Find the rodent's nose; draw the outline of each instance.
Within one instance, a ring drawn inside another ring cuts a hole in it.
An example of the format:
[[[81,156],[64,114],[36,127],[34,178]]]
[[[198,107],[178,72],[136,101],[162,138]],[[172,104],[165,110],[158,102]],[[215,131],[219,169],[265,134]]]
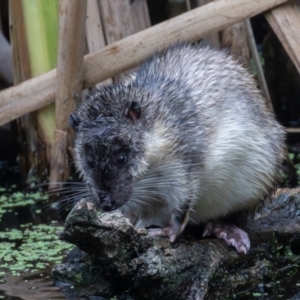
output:
[[[103,210],[104,211],[110,211],[115,209],[116,207],[115,203],[111,198],[109,195],[100,195],[100,201],[101,207]]]

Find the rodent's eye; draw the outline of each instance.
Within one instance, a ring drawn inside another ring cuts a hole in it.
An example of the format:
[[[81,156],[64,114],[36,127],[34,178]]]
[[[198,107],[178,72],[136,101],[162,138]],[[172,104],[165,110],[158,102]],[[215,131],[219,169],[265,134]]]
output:
[[[126,153],[123,152],[117,155],[119,156],[116,157],[116,161],[118,165],[122,165],[126,163],[127,161],[127,157]]]

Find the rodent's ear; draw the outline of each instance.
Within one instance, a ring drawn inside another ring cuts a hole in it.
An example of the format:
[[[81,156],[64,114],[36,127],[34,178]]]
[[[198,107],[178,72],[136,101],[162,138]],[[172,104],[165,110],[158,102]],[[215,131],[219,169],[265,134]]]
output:
[[[79,131],[79,126],[81,122],[80,118],[74,114],[70,114],[69,121],[69,122],[71,126],[76,132]]]
[[[133,100],[128,111],[127,116],[128,117],[132,120],[135,125],[140,118],[141,112],[141,108],[139,103]]]

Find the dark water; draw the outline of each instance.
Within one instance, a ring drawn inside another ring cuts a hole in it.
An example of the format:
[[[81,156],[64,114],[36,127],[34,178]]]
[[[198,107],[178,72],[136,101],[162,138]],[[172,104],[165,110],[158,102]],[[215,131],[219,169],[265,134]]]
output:
[[[58,214],[56,209],[50,207],[47,203],[47,197],[41,195],[37,193],[28,193],[24,195],[14,186],[9,188],[4,187],[0,187],[0,292],[0,299],[72,299],[65,296],[65,289],[70,287],[58,282],[55,283],[51,275],[51,270],[55,263],[59,263],[61,259],[73,246],[58,241],[55,231],[61,230],[63,223],[62,217]]]
[[[41,273],[34,273],[29,275],[23,274],[20,276],[12,276],[8,273],[5,277],[6,283],[0,285],[0,299],[8,299],[12,300],[27,299],[50,299],[67,299],[65,296],[61,287],[56,287],[50,274],[52,265]]]

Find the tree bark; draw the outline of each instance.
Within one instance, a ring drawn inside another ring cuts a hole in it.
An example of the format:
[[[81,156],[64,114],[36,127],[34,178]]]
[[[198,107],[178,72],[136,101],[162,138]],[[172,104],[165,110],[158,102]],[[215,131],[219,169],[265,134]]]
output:
[[[153,238],[148,235],[146,229],[136,229],[118,212],[100,214],[96,212],[92,203],[83,200],[76,205],[66,220],[64,231],[59,234],[61,239],[72,243],[77,246],[59,265],[55,266],[52,272],[56,279],[75,285],[79,294],[83,297],[96,295],[109,299],[115,295],[119,299],[222,299],[230,299],[234,296],[250,290],[254,294],[259,292],[258,284],[271,283],[265,278],[271,278],[275,285],[280,277],[280,285],[286,285],[293,277],[284,277],[285,272],[292,272],[300,262],[299,248],[300,242],[300,189],[290,190],[286,189],[278,192],[272,197],[271,201],[267,201],[265,207],[252,218],[247,219],[246,230],[250,232],[251,250],[245,255],[240,255],[226,246],[225,242],[211,238],[200,239],[201,231],[198,227],[187,230],[173,245],[165,238]]]
[[[98,0],[104,29],[106,42],[108,45],[120,40],[133,34],[143,30],[150,26],[150,20],[148,12],[146,0],[137,0],[133,1],[123,0]],[[128,80],[133,70],[127,70],[121,74],[117,74],[113,79],[115,82]]]
[[[103,29],[98,0],[87,0],[87,8],[86,31],[86,37],[88,49],[88,52],[91,53],[98,51],[106,46],[106,42],[104,34]],[[96,84],[96,87],[99,87],[104,84],[110,84],[112,81],[110,77],[102,82]]]
[[[83,61],[84,51],[85,32],[86,10],[87,1],[79,1],[71,2],[68,0],[60,0],[59,7],[59,39],[57,61],[57,74],[56,76],[57,82],[55,108],[55,117],[56,123],[54,135],[54,141],[51,155],[50,178],[50,189],[55,189],[61,186],[68,178],[68,161],[67,157],[68,133],[70,136],[69,117],[70,113],[74,110],[78,101],[81,100],[82,86]]]
[[[300,74],[300,5],[299,1],[295,1],[293,0],[281,6],[266,13],[265,15],[270,25],[280,41]]]
[[[27,40],[24,19],[21,0],[12,0],[9,2],[10,22],[10,40],[12,45],[13,69],[13,80],[15,85],[16,85],[31,78],[30,64]],[[32,112],[29,114],[24,115],[17,119],[18,134],[19,138],[22,143],[19,159],[19,162],[22,185],[29,185],[28,179],[30,182],[32,175],[36,175],[38,167],[38,144],[36,112]]]

